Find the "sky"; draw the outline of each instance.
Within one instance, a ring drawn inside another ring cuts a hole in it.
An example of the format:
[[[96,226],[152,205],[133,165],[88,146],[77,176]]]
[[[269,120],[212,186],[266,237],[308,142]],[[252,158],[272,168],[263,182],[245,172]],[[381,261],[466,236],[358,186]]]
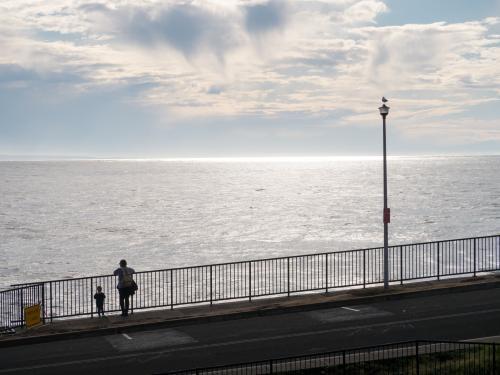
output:
[[[381,154],[382,126],[378,109],[382,95],[387,97],[391,108],[387,121],[388,152],[393,155],[500,154],[500,0],[160,0],[1,0],[0,11],[0,155],[35,155],[81,157],[201,157],[372,155]]]

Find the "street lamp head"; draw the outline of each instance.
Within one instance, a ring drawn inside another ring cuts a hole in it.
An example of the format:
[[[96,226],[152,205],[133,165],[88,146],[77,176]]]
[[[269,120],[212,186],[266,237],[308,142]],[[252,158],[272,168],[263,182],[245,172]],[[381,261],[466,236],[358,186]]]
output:
[[[386,106],[385,102],[380,108],[379,106],[380,115],[385,117],[386,116],[388,115],[390,107]]]

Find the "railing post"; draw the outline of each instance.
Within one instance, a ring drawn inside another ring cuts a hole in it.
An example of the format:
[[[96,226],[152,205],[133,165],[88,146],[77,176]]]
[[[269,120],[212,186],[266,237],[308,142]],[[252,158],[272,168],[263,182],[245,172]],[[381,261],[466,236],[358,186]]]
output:
[[[24,326],[24,297],[23,292],[24,288],[22,286],[20,289],[20,322],[21,326]]]
[[[476,244],[476,240],[478,239],[474,238],[473,244],[474,256],[474,277],[476,277],[477,265]]]
[[[401,244],[400,249],[400,284],[403,285],[403,248]]]
[[[170,301],[171,309],[172,311],[174,307],[173,290],[173,274],[174,270],[172,268],[170,271]]]
[[[328,276],[328,253],[325,253],[325,286],[326,292],[327,294],[329,289]]]
[[[45,326],[46,321],[46,317],[45,300],[45,283],[42,283],[41,285],[42,291],[42,295],[41,299],[42,303],[42,321]]]
[[[496,374],[496,345],[497,344],[493,343],[493,369],[492,373],[495,374]]]
[[[437,242],[437,279],[439,282],[440,278],[440,242]]]
[[[270,372],[270,374],[273,374],[273,362],[272,358],[269,362]]]
[[[212,265],[210,265],[210,305],[214,304],[213,303],[213,298],[212,281]]]
[[[50,318],[51,324],[53,321],[53,303],[52,286],[52,282],[49,282],[49,289],[50,307]]]
[[[497,259],[496,270],[500,270],[500,236],[497,236],[496,240],[497,244]]]
[[[363,252],[363,288],[366,288],[366,249],[364,249]]]
[[[249,302],[251,302],[252,298],[252,272],[251,261],[248,262],[249,270],[248,269],[249,280],[248,284],[249,286]]]
[[[342,352],[342,365],[344,367],[342,367],[344,375],[346,372],[346,353],[344,349]]]
[[[289,298],[290,296],[290,257],[287,257],[287,294]]]
[[[91,318],[93,318],[94,305],[93,300],[93,289],[94,291],[93,282],[93,278],[89,279],[91,280],[90,295],[91,299]]]
[[[419,366],[419,342],[417,341],[415,342],[416,350],[416,375],[419,375],[420,371]]]
[[[134,295],[130,295],[130,311],[131,315],[133,315],[134,305]]]

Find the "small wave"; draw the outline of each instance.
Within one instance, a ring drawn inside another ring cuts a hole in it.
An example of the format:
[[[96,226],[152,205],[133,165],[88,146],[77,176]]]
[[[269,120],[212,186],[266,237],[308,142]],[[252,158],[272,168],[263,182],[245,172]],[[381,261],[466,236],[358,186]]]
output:
[[[95,231],[98,232],[105,232],[112,233],[123,232],[128,233],[135,232],[136,230],[131,228],[127,228],[109,227],[102,227],[100,228],[96,228]]]

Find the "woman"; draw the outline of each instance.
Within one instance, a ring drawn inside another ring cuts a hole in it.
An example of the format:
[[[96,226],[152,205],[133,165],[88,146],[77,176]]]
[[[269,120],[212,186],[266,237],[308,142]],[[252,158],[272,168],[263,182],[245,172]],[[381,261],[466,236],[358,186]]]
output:
[[[119,262],[120,267],[114,271],[114,275],[118,277],[118,282],[117,286],[119,293],[119,301],[122,312],[121,316],[128,316],[129,302],[130,296],[134,294],[135,290],[134,285],[135,283],[131,275],[135,273],[135,270],[127,266],[127,262],[124,259]]]

